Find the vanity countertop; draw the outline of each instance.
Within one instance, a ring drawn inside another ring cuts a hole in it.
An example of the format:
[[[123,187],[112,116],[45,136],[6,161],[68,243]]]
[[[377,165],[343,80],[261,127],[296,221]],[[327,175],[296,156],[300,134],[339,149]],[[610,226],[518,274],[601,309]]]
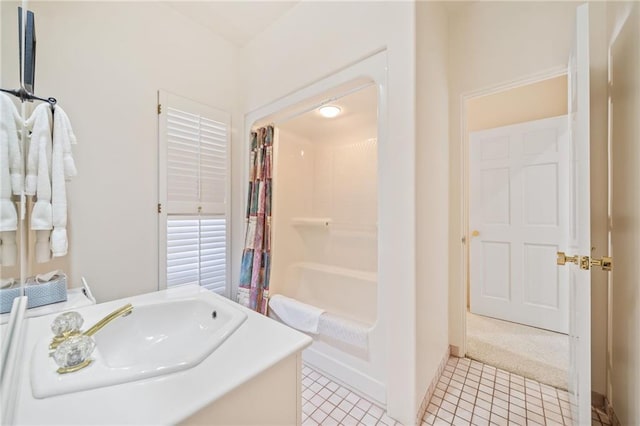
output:
[[[233,304],[248,314],[247,320],[219,347],[201,363],[187,370],[143,380],[40,399],[33,398],[30,380],[31,359],[35,344],[45,336],[51,336],[50,326],[54,315],[28,319],[23,351],[24,360],[19,377],[17,400],[13,419],[15,424],[83,424],[175,424],[195,413],[279,362],[310,345],[312,341],[310,337],[254,312]],[[193,285],[118,300],[78,309],[89,324],[126,303],[152,302],[192,297],[200,292],[209,291]]]

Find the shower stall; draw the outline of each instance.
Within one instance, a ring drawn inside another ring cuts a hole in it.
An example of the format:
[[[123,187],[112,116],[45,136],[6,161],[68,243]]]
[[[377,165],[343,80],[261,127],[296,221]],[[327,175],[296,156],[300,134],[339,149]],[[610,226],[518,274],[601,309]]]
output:
[[[374,84],[334,101],[341,111],[340,115],[326,119],[315,109],[277,125],[274,146],[274,161],[272,207],[272,259],[270,281],[270,295],[279,294],[322,310],[317,333],[311,333],[315,343],[303,353],[305,362],[381,403],[385,404],[385,335],[381,326],[383,311],[377,276],[378,268],[378,197],[377,88]],[[277,314],[270,312],[271,316],[277,319]]]

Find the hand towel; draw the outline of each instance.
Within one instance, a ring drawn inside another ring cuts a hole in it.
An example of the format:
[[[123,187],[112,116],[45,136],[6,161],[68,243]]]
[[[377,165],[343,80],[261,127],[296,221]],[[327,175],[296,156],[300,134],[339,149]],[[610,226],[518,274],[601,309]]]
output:
[[[320,317],[325,311],[317,307],[306,304],[285,296],[279,295],[273,295],[269,300],[269,308],[286,324],[301,331],[317,334]]]
[[[75,176],[77,172],[73,159],[71,149],[71,144],[76,143],[76,139],[71,127],[70,121],[67,115],[61,107],[57,105],[54,111],[53,136],[52,167],[52,203],[53,231],[51,235],[51,249],[54,257],[67,255],[68,246],[67,229],[66,231],[67,219],[66,179]]]
[[[52,230],[53,224],[51,199],[52,195],[51,183],[52,139],[51,129],[52,121],[51,110],[48,104],[39,104],[25,124],[32,131],[27,163],[27,174],[25,186],[25,193],[29,195],[37,195],[37,200],[32,209],[30,224],[31,229],[37,231]]]
[[[10,97],[0,92],[0,139],[7,144],[8,154],[6,169],[8,174],[5,178],[4,171],[1,179],[10,178],[5,181],[10,183],[14,194],[21,195],[24,186],[23,159],[20,144],[20,134],[22,119]]]
[[[36,195],[39,189],[44,192],[37,197],[50,199],[50,187],[52,136],[52,118],[50,104],[40,104],[35,109],[25,124],[32,133],[27,158],[27,169],[25,187],[25,193],[28,195]],[[46,175],[44,172],[46,165]]]
[[[13,103],[6,95],[0,93],[0,245],[0,264],[4,266],[11,266],[15,264],[17,255],[16,236],[18,221],[18,215],[14,204],[11,200],[12,192],[22,194],[22,180],[16,175],[22,173],[21,163],[22,159],[20,152],[17,122],[16,117],[17,112]]]

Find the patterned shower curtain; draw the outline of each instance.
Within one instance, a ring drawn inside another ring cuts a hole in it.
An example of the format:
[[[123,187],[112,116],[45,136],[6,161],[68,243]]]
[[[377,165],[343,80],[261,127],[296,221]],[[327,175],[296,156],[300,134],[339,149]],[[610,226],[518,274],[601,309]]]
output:
[[[271,209],[272,187],[272,167],[274,130],[273,126],[266,126],[251,133],[250,178],[246,217],[245,243],[242,257],[240,279],[238,293],[238,302],[251,309],[262,313],[266,315],[267,311],[269,292],[269,281],[271,258]]]

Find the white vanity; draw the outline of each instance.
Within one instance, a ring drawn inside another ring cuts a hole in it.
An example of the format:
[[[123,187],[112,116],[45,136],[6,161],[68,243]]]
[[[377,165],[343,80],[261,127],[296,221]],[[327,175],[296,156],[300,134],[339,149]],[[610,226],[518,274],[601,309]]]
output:
[[[84,317],[86,325],[90,325],[124,304],[131,303],[135,315],[137,305],[142,315],[119,318],[96,334],[96,351],[92,364],[76,372],[59,375],[55,373],[55,364],[46,355],[46,342],[53,336],[50,327],[55,315],[25,319],[24,334],[13,388],[15,395],[11,424],[83,424],[150,424],[295,425],[301,423],[301,351],[312,342],[309,337],[197,286],[193,285],[123,299],[76,309]],[[215,316],[231,324],[209,333],[181,326],[171,327],[171,321],[201,321],[203,317],[194,303],[202,300],[219,307],[219,313],[210,312],[205,305],[206,315]],[[165,319],[158,307],[167,310]],[[163,354],[153,355],[156,346]],[[150,343],[145,345],[145,332]],[[189,339],[201,340],[191,344]]]

